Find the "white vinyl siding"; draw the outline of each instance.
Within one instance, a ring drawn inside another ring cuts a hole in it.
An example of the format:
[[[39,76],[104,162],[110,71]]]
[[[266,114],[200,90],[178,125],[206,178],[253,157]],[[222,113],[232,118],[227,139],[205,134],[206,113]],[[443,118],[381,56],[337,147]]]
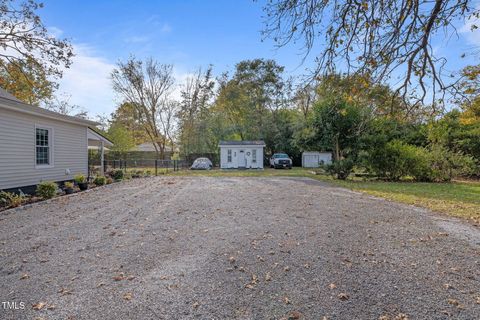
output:
[[[233,169],[241,167],[256,169],[263,169],[263,151],[264,147],[256,145],[220,145],[220,168],[225,169]],[[239,160],[240,156],[242,158]]]
[[[72,179],[76,173],[88,174],[87,127],[28,114],[7,110],[0,108],[0,189],[16,188],[24,186],[35,185],[42,181],[60,181]],[[45,167],[36,165],[36,128],[47,128],[51,130],[50,141],[50,165]],[[66,174],[68,168],[71,174]]]

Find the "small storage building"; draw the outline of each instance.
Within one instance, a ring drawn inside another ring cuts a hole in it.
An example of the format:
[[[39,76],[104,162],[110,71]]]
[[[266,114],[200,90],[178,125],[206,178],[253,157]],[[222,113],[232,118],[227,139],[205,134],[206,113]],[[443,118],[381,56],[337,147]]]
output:
[[[265,145],[264,141],[259,140],[257,141],[219,141],[220,155],[220,169],[263,169],[263,165],[264,149]]]
[[[312,152],[303,152],[302,155],[302,167],[309,168],[315,168],[321,166],[319,165],[327,164],[331,164],[332,162],[332,153],[330,152],[319,152],[316,151]]]

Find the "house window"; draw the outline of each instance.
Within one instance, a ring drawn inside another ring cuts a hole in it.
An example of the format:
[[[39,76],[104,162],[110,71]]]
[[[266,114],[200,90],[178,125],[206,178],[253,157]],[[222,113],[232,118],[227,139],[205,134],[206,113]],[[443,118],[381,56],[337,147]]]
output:
[[[252,149],[252,163],[256,163],[257,157],[257,151],[256,149]]]
[[[227,151],[227,160],[228,162],[232,162],[232,151],[233,150],[229,149]]]
[[[36,131],[36,166],[47,166],[51,165],[51,152],[52,140],[51,142],[52,137],[51,130],[46,128],[38,128],[37,126]]]

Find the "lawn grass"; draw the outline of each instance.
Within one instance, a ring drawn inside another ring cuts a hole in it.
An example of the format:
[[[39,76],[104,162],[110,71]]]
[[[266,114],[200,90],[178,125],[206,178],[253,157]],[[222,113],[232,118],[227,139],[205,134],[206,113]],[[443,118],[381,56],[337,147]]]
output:
[[[322,174],[314,174],[312,170],[301,168],[294,168],[290,170],[276,170],[272,169],[256,170],[220,170],[200,171],[184,170],[177,172],[168,172],[169,175],[187,176],[240,177],[265,177],[278,176],[307,177],[331,183],[335,185],[362,192],[394,201],[410,204],[426,208],[452,216],[468,219],[477,224],[480,224],[480,182],[425,183],[415,182],[389,182],[370,180],[351,179],[344,181],[336,180],[329,176]]]

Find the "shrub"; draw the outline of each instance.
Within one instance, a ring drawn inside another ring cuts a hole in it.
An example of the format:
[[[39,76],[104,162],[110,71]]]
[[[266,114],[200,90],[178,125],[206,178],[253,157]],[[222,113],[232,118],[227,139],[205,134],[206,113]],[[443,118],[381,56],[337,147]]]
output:
[[[117,170],[113,170],[111,173],[112,178],[117,181],[125,179],[124,178],[124,173],[122,169],[115,169]]]
[[[81,174],[78,174],[74,176],[74,181],[78,184],[87,182],[85,175]]]
[[[68,181],[64,183],[64,188],[67,189],[73,189],[74,187],[74,186],[73,182]]]
[[[332,164],[325,166],[325,170],[330,174],[337,178],[337,179],[344,180],[349,176],[353,169],[354,163],[351,159],[341,159],[343,160],[338,160],[333,162]]]
[[[110,184],[113,183],[113,179],[110,177],[106,177],[106,184]]]
[[[24,196],[13,193],[1,191],[0,194],[0,206],[5,207],[17,207],[21,205],[25,199],[25,197]]]
[[[106,184],[106,177],[104,176],[96,176],[93,182],[96,186],[101,186]]]
[[[464,155],[461,153],[453,152],[442,146],[438,145],[432,145],[429,155],[429,160],[431,169],[431,173],[426,179],[430,181],[448,181],[457,176],[463,176],[473,174],[476,166],[475,161],[472,157]]]
[[[37,185],[36,194],[42,198],[44,199],[48,199],[52,198],[56,195],[58,186],[55,182],[45,181]]]
[[[366,157],[367,166],[378,176],[383,177],[389,180],[397,181],[406,176],[411,176],[418,180],[425,180],[430,174],[430,170],[427,150],[423,148],[410,145],[398,140],[394,140],[372,150]]]
[[[152,175],[152,171],[150,170],[146,170],[144,173],[145,176],[148,177]]]

